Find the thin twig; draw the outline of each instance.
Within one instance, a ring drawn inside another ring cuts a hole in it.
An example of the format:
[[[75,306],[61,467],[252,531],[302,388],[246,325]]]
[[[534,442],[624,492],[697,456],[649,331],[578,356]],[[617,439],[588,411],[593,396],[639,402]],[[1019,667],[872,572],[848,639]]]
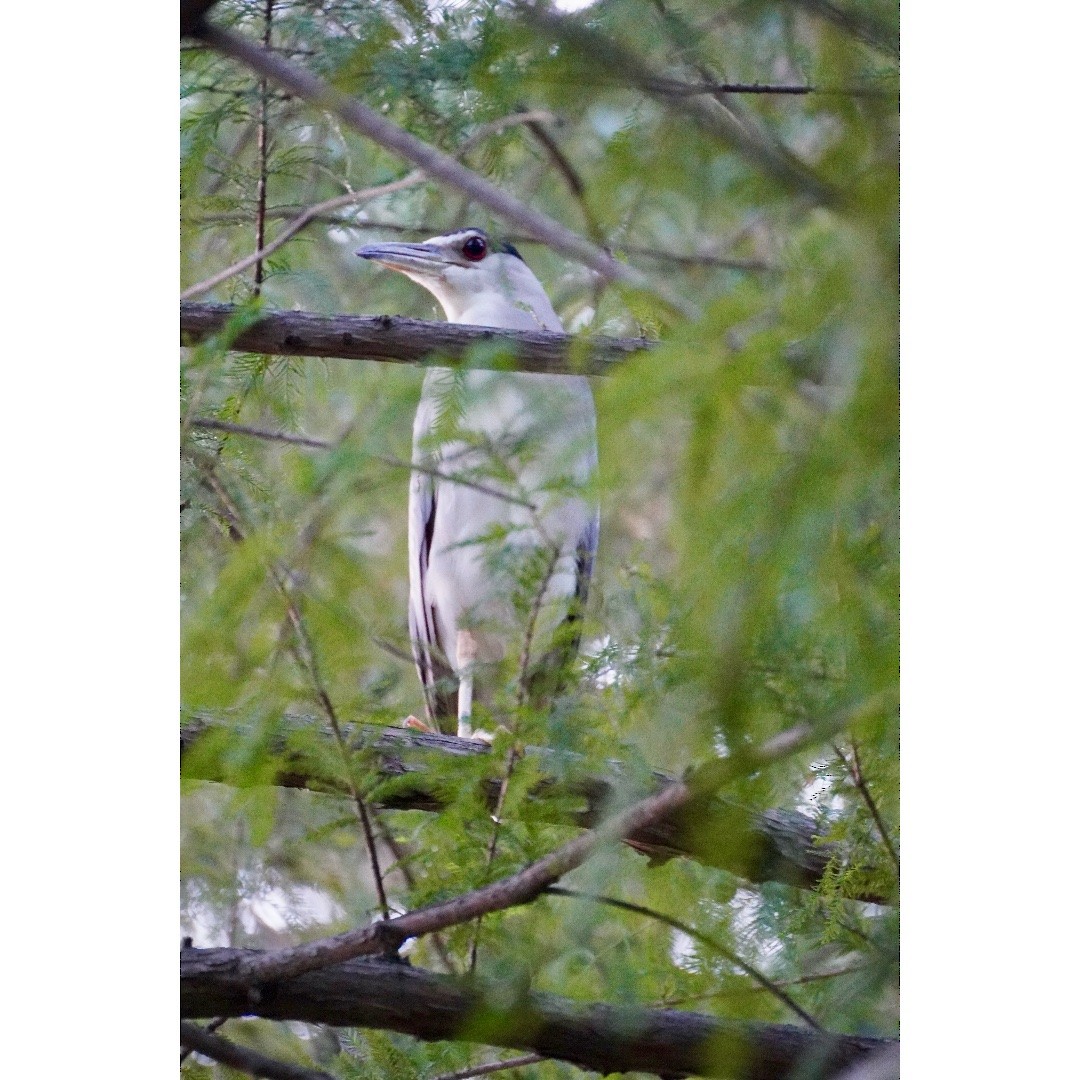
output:
[[[468,487],[504,501],[533,510],[536,505],[525,499],[459,475],[446,473],[436,468],[415,462],[410,462],[388,455],[369,453],[369,457],[391,468],[408,470],[429,475],[446,482]],[[324,440],[203,417],[190,421],[190,428],[220,431],[249,436],[269,441],[275,441],[317,449],[333,449],[340,444]]]
[[[322,678],[313,646],[307,634],[305,625],[288,587],[289,573],[280,566],[271,565],[268,569],[272,579],[285,600],[287,617],[293,629],[294,641],[291,647],[294,656],[311,681],[317,699],[330,724],[343,765],[346,783],[360,822],[368,853],[382,917],[386,920],[391,918],[368,809],[354,781],[348,748],[336,712]],[[245,535],[241,514],[218,477],[213,466],[207,466],[200,455],[195,455],[196,461],[218,499],[229,523],[230,538],[241,543]]]
[[[519,661],[518,684],[515,714],[512,723],[511,742],[492,817],[493,828],[487,852],[485,868],[485,881],[489,875],[495,857],[502,819],[503,808],[516,763],[522,755],[517,743],[518,720],[527,696],[527,677],[532,642],[543,598],[560,557],[559,545],[551,544],[552,550],[542,579],[531,604]],[[475,970],[481,924],[482,920],[478,918],[471,942],[469,967],[470,973]],[[536,524],[543,531],[538,518]]]
[[[395,867],[402,876],[410,890],[416,890],[416,880],[408,863],[407,854],[400,846],[390,830],[382,820],[376,820],[381,840],[391,851],[395,860]],[[457,969],[441,934],[435,933],[431,935],[433,944],[447,972],[457,975]]]
[[[739,995],[751,992],[762,992],[768,989],[760,985],[750,987],[726,988],[708,993],[671,998],[665,998],[655,1003],[653,1007],[664,1008],[689,1004],[695,1002]],[[868,964],[858,963],[834,971],[811,974],[786,980],[776,980],[774,986],[785,988],[834,979],[865,970]]]
[[[267,197],[269,84],[265,77],[259,81],[259,110],[257,134],[257,150],[259,169],[256,204],[256,253],[262,251],[265,245],[265,218]],[[273,4],[274,0],[265,0],[264,17],[263,47],[269,50],[271,45]],[[264,278],[263,258],[259,257],[255,262],[253,295],[259,296]]]
[[[336,744],[341,756],[347,784],[359,818],[368,852],[382,918],[387,921],[391,916],[379,862],[371,820],[371,814],[353,779],[351,763],[345,738],[335,710],[321,677],[313,648],[300,614],[287,589],[287,578],[283,577],[278,583],[286,598],[287,612],[295,634],[302,643],[309,675],[315,687],[317,697],[331,726]]]
[[[545,890],[546,894],[583,899],[648,917],[679,931],[709,947],[752,978],[765,990],[782,1002],[812,1028],[819,1031],[825,1030],[821,1024],[793,1000],[778,984],[717,940],[676,918],[643,906],[604,895],[589,893],[556,886],[552,886]]]
[[[334,1080],[328,1073],[272,1059],[256,1051],[228,1041],[189,1021],[180,1022],[180,1033],[182,1046],[251,1076],[274,1080]]]
[[[870,791],[863,774],[856,741],[852,740],[853,760],[849,762],[839,745],[833,744],[833,749],[839,757],[870,812],[880,836],[896,869],[898,876],[900,872],[900,860],[878,807]]]
[[[535,121],[528,124],[528,129],[541,145],[565,182],[571,194],[579,206],[590,237],[597,244],[607,247],[602,231],[585,197],[585,185],[580,175],[566,156],[554,138],[541,122]]]
[[[180,295],[181,301],[204,294],[230,278],[271,255],[295,235],[317,219],[319,215],[359,201],[367,200],[391,193],[419,183],[424,179],[424,174],[417,170],[400,179],[382,185],[344,194],[310,206],[287,226],[268,244],[216,274],[185,289]]]
[[[207,417],[199,417],[190,421],[189,426],[193,429],[209,430],[249,436],[268,441],[274,441],[316,449],[333,449],[336,445],[330,441],[279,431],[238,424]]]
[[[547,1059],[541,1054],[529,1054],[513,1058],[470,1067],[460,1071],[439,1075],[431,1080],[470,1080],[475,1077],[483,1076],[513,1068],[517,1068],[539,1063]]]
[[[255,263],[258,283],[262,280],[260,276],[262,261],[302,230],[325,217],[330,212],[361,201],[367,201],[417,184],[425,179],[425,173],[415,170],[403,178],[383,185],[346,193],[307,207],[268,245],[264,245],[261,231],[259,243],[255,252],[215,275],[189,287],[180,294],[181,301],[204,294]],[[455,154],[459,158],[483,139],[516,124],[528,124],[539,118],[549,118],[551,114],[543,111],[511,114],[483,125],[463,142]],[[261,229],[266,215],[263,200],[257,220]],[[259,189],[265,195],[265,186]],[[260,141],[263,134],[260,126]]]

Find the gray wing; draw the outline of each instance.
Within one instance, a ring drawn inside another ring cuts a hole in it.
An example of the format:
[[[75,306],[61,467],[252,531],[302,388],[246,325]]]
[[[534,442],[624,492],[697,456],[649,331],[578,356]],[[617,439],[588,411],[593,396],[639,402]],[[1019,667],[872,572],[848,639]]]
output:
[[[457,705],[457,681],[446,659],[446,654],[439,635],[435,606],[428,587],[431,554],[438,504],[437,482],[428,474],[414,471],[410,476],[409,499],[409,553],[410,593],[408,623],[413,655],[425,697],[425,710],[429,723],[441,729],[456,729]],[[429,423],[430,403],[422,399],[417,415],[413,436],[422,436]]]
[[[572,639],[572,651],[575,656],[580,645],[581,631],[581,622],[587,602],[589,587],[599,539],[599,512],[597,509],[578,538],[575,557],[575,593],[568,610],[566,622],[574,628]]]

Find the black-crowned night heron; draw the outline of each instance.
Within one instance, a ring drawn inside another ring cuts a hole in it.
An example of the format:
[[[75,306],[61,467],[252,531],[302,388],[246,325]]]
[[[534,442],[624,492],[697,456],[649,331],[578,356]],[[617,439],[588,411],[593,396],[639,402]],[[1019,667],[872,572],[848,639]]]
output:
[[[477,697],[490,696],[497,664],[515,661],[519,689],[544,684],[544,672],[559,670],[577,652],[580,620],[598,539],[598,508],[583,492],[597,468],[595,413],[591,391],[585,377],[435,368],[427,372],[414,425],[413,464],[409,499],[410,631],[417,668],[424,687],[428,722],[445,730],[456,720],[458,737],[470,738],[475,675]],[[509,329],[562,331],[562,325],[540,283],[512,245],[496,243],[481,229],[469,228],[414,244],[390,243],[366,246],[356,253],[406,275],[436,296],[450,322]]]

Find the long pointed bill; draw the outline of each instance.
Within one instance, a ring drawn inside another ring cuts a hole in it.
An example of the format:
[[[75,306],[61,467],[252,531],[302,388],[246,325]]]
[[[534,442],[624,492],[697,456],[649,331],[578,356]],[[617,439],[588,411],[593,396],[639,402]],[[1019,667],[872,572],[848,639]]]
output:
[[[435,274],[449,264],[445,251],[435,245],[419,243],[385,243],[365,246],[354,253],[359,257],[377,262],[389,268],[406,273]]]

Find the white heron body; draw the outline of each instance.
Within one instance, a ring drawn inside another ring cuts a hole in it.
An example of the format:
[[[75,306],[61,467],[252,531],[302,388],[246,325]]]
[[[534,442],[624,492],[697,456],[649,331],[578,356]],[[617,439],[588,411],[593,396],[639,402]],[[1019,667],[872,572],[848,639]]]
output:
[[[423,469],[412,472],[409,502],[410,632],[430,723],[458,715],[458,734],[469,736],[473,672],[501,660],[527,636],[532,658],[542,657],[559,625],[580,616],[598,538],[598,508],[583,492],[598,467],[592,391],[584,377],[433,368],[426,375],[414,424],[413,461]],[[390,244],[364,248],[360,253],[404,273],[436,295],[450,321],[506,329],[562,331],[562,325],[540,283],[513,249],[493,251],[481,230],[467,230],[414,245]],[[525,627],[514,599],[514,572],[529,557],[545,565]],[[476,264],[460,254],[462,246],[481,237],[485,252]],[[451,684],[460,684],[460,701]]]

